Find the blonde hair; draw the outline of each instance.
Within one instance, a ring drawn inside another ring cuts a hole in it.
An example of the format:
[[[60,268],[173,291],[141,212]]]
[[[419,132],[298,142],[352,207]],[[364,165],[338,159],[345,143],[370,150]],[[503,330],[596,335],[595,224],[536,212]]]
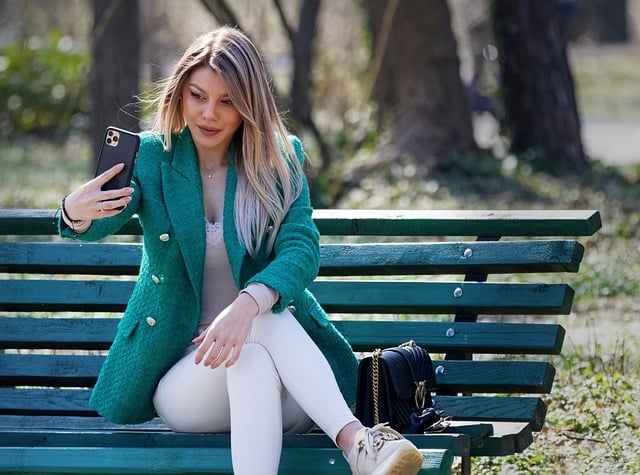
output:
[[[288,138],[288,132],[277,108],[271,87],[271,83],[261,56],[249,38],[235,28],[222,27],[197,38],[179,60],[157,99],[157,111],[152,129],[163,136],[164,148],[171,149],[171,135],[180,132],[186,125],[182,115],[181,96],[187,80],[193,71],[203,66],[207,66],[220,75],[224,82],[231,100],[242,117],[242,122],[232,144],[236,151],[235,163],[238,174],[238,185],[235,197],[235,218],[239,239],[252,256],[256,255],[266,239],[267,253],[272,251],[280,226],[290,207],[300,194],[303,184],[303,169],[294,149]]]

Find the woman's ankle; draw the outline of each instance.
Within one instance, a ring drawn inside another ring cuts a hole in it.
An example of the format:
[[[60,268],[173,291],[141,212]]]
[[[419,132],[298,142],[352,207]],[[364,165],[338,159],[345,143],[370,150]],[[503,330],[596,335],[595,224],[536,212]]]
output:
[[[365,427],[358,421],[353,421],[342,428],[338,434],[336,438],[336,443],[340,449],[342,449],[343,453],[348,456],[355,442],[355,437],[358,431]]]

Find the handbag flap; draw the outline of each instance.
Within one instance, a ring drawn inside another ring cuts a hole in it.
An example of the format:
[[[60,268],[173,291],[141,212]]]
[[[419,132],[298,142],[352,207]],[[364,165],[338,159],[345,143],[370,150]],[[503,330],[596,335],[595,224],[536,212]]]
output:
[[[391,384],[396,396],[400,398],[411,398],[415,396],[417,383],[424,381],[426,386],[427,394],[429,395],[428,402],[430,402],[430,391],[434,388],[435,376],[431,359],[427,351],[423,348],[419,346],[407,346],[405,347],[397,347],[384,350],[380,356],[380,370],[382,374]]]

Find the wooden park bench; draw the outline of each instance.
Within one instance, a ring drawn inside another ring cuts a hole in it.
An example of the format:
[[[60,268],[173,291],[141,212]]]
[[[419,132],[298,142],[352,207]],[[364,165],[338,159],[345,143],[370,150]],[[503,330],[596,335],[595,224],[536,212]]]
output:
[[[551,391],[555,372],[550,356],[560,354],[565,333],[556,316],[570,314],[575,291],[562,278],[578,271],[585,249],[575,237],[592,235],[602,226],[598,211],[385,211],[317,210],[313,216],[322,234],[321,271],[311,289],[357,353],[389,347],[411,340],[431,351],[437,375],[436,405],[450,420],[450,426],[441,432],[408,436],[424,453],[423,473],[448,474],[456,461],[462,473],[470,473],[471,456],[499,457],[521,452],[533,442],[533,432],[543,428],[546,410],[542,396]],[[124,235],[91,245],[57,238],[53,210],[0,210],[0,473],[231,473],[229,434],[183,434],[170,432],[159,420],[132,426],[114,425],[97,416],[87,404],[90,393],[133,286],[141,255],[140,227],[134,218],[120,232]],[[281,474],[349,473],[345,460],[327,437],[320,433],[285,436],[281,464]]]

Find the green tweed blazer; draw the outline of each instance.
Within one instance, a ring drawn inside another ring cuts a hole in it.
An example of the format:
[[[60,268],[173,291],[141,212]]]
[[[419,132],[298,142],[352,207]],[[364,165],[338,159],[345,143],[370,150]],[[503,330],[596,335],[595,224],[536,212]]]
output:
[[[112,345],[91,396],[90,403],[104,418],[116,423],[130,424],[144,422],[155,416],[152,398],[158,381],[174,363],[182,357],[196,330],[201,312],[205,237],[203,193],[195,147],[187,128],[174,137],[172,151],[165,151],[158,136],[151,133],[143,133],[131,184],[134,189],[132,200],[123,212],[116,216],[94,221],[86,233],[77,236],[60,218],[59,231],[61,236],[89,241],[99,240],[114,233],[136,213],[143,229],[143,254],[138,278]],[[224,241],[236,286],[241,289],[251,282],[260,282],[276,290],[281,297],[272,310],[277,313],[291,307],[296,318],[328,359],[348,405],[355,401],[357,359],[348,343],[332,324],[307,287],[317,275],[319,263],[319,233],[312,219],[308,186],[306,182],[300,196],[291,206],[279,230],[272,253],[260,252],[252,258],[238,240],[234,215],[234,198],[237,186],[236,163],[230,153],[224,205]],[[301,162],[304,156],[300,141],[292,135],[291,140]]]

